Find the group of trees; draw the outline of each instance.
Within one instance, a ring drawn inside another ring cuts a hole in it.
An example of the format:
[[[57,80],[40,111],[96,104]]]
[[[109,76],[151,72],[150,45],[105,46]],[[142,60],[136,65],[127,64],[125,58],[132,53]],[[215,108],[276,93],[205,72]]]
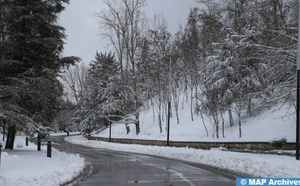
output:
[[[6,148],[13,148],[14,137],[16,129],[24,131],[33,130],[41,126],[50,126],[60,108],[63,92],[63,88],[58,78],[61,69],[73,64],[80,59],[76,57],[62,57],[61,54],[63,50],[64,38],[64,28],[57,24],[58,14],[64,10],[64,6],[70,0],[21,0],[0,0],[0,123],[3,129],[3,133],[8,129]]]
[[[192,120],[196,114],[203,118],[209,118],[215,130],[213,136],[220,138],[220,125],[224,126],[224,116],[228,111],[230,126],[234,125],[232,117],[232,112],[236,113],[239,119],[239,134],[241,138],[241,118],[245,111],[250,116],[264,109],[268,109],[278,103],[295,105],[296,69],[296,54],[298,27],[298,0],[230,0],[226,1],[198,0],[199,4],[206,6],[202,9],[196,7],[191,9],[185,25],[174,35],[168,32],[167,24],[163,16],[156,15],[152,21],[147,20],[141,9],[147,4],[145,0],[122,0],[120,1],[104,1],[107,6],[106,10],[97,14],[102,36],[110,42],[113,53],[97,53],[95,59],[91,63],[85,79],[86,86],[80,95],[77,108],[74,117],[83,126],[98,127],[106,122],[121,121],[127,124],[131,122],[135,124],[137,135],[140,131],[139,114],[141,109],[149,108],[155,105],[158,121],[158,126],[161,132],[163,131],[162,119],[166,112],[168,100],[171,96],[178,124],[179,124],[178,109],[180,101],[189,100],[191,105],[189,109]],[[171,78],[168,77],[171,69]],[[226,136],[223,131],[222,136]]]
[[[224,123],[223,118],[225,111],[233,111],[238,115],[239,121],[239,137],[241,137],[241,114],[244,109],[250,117],[255,110],[260,111],[279,103],[295,104],[296,66],[296,60],[295,62],[298,28],[298,2],[293,0],[289,1],[271,0],[273,1],[250,1],[236,0],[228,2],[220,7],[220,5],[203,1],[209,7],[207,12],[199,12],[200,21],[210,19],[219,24],[219,29],[213,29],[210,34],[216,31],[217,38],[213,38],[207,45],[203,45],[205,60],[200,70],[200,85],[201,95],[196,97],[200,100],[198,107],[199,111],[207,114],[212,118],[216,131],[216,137],[219,137],[219,123]],[[206,22],[202,22],[202,27],[209,27]],[[203,33],[206,39],[211,37]],[[210,50],[204,50],[208,46]]]

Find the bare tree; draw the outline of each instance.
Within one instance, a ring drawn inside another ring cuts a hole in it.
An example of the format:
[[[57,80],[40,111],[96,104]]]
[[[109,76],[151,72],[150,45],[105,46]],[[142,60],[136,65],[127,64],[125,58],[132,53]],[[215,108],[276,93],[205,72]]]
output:
[[[75,104],[78,104],[79,102],[80,96],[83,95],[83,91],[86,89],[86,85],[88,70],[87,66],[83,63],[81,63],[79,67],[79,65],[74,66],[70,68],[62,75],[62,79],[66,88],[68,98],[69,100],[69,96],[71,96],[70,100],[75,102]]]
[[[133,106],[129,106],[130,110],[132,110],[135,117],[136,134],[139,134],[140,130],[139,117],[139,108],[142,103],[139,99],[138,82],[137,65],[139,61],[138,55],[140,51],[139,49],[141,41],[143,28],[145,28],[145,19],[141,9],[145,4],[146,0],[129,0],[113,1],[103,0],[108,9],[97,14],[99,21],[100,27],[100,31],[103,37],[108,40],[113,47],[115,51],[120,64],[121,70],[124,89],[127,99],[123,100],[126,102],[132,102]],[[129,101],[130,98],[133,101]]]
[[[164,103],[166,104],[168,100],[169,90],[167,86],[168,82],[170,51],[170,40],[171,34],[167,30],[167,24],[165,18],[161,15],[155,15],[151,27],[147,33],[146,37],[148,42],[149,59],[144,66],[147,66],[150,70],[147,76],[151,79],[150,83],[152,88],[151,89],[152,95],[156,95],[150,99],[152,99],[157,102],[158,121],[160,132],[162,132],[163,126],[162,128],[163,109]]]

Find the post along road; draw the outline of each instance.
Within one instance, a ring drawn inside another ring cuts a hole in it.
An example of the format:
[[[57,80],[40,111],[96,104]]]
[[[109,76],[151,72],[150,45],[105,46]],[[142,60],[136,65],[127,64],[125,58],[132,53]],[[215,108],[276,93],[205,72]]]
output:
[[[81,186],[132,186],[137,185],[141,186],[145,185],[150,186],[226,186],[231,186],[235,185],[235,177],[239,176],[234,173],[209,166],[170,159],[159,157],[140,154],[107,150],[103,149],[93,148],[72,144],[65,142],[63,137],[50,137],[53,142],[53,147],[59,150],[67,153],[80,154],[86,161],[90,162],[90,164],[83,175],[68,185]]]

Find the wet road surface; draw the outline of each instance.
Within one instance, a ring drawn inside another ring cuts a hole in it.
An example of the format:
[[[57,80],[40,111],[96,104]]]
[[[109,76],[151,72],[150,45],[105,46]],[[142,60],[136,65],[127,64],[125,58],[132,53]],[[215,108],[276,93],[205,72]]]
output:
[[[208,166],[197,164],[189,163],[177,160],[145,155],[130,153],[91,148],[67,143],[63,141],[63,138],[55,137],[56,138],[51,137],[53,142],[53,147],[61,151],[64,151],[68,153],[75,153],[79,154],[92,164],[91,174],[88,177],[82,178],[72,185],[87,186],[136,186],[134,185],[143,186],[235,186],[235,175],[227,171],[222,171]]]

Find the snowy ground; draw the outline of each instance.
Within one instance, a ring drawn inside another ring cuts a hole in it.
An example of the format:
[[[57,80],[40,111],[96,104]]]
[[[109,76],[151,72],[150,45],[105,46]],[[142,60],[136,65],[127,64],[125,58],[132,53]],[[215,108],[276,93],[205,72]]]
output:
[[[97,141],[89,140],[91,141],[85,139],[79,136],[65,138],[67,141],[73,143],[91,147],[96,148],[115,150],[120,150],[128,152],[133,152],[146,154],[155,155],[166,157],[171,157],[177,159],[198,163],[210,165],[234,171],[251,175],[257,177],[300,177],[300,161],[296,161],[294,157],[273,155],[252,154],[220,151],[220,149],[203,150],[187,148],[163,147],[154,146],[132,145],[119,144]]]
[[[229,127],[228,115],[224,114],[225,126],[225,138],[220,131],[220,139],[213,138],[213,128],[209,121],[209,118],[203,118],[208,131],[208,137],[201,117],[194,115],[193,121],[189,111],[190,106],[188,102],[182,102],[179,111],[179,124],[177,124],[174,109],[170,124],[170,141],[227,141],[232,141],[270,142],[274,140],[279,140],[283,138],[287,139],[287,142],[295,142],[296,129],[296,125],[294,109],[286,105],[279,105],[269,110],[255,113],[252,117],[249,117],[243,112],[242,125],[242,138],[239,138],[238,126],[237,121],[237,117],[233,112],[234,118],[235,126]],[[185,148],[177,148],[165,147],[132,145],[110,144],[105,142],[87,141],[83,139],[73,138],[72,142],[94,147],[135,152],[176,158],[193,162],[207,164],[242,173],[249,174],[256,177],[300,177],[300,162],[295,160],[295,157],[273,155],[253,154],[220,151],[220,149],[204,150],[200,150]],[[135,136],[135,125],[130,125],[131,132],[127,135],[124,124],[112,124],[112,138],[118,138],[146,139],[159,140],[167,140],[166,128],[166,118],[164,118],[163,125],[163,131],[159,132],[157,116],[157,110],[152,109],[141,112],[140,119],[141,134]],[[109,128],[93,136],[109,137]]]
[[[66,140],[70,142],[96,148],[127,151],[168,157],[215,166],[234,171],[251,175],[257,177],[300,177],[300,161],[296,161],[294,157],[286,156],[254,154],[221,151],[220,149],[202,150],[187,148],[148,146],[118,144],[96,141],[89,141],[82,137],[82,134],[77,136],[67,137]],[[33,143],[26,147],[24,137],[17,137],[15,144],[15,150],[11,151],[2,149],[0,171],[0,186],[7,186],[17,185],[28,186],[56,186],[71,180],[83,170],[84,166],[84,159],[76,155],[66,154],[53,149],[52,158],[46,158],[46,147],[42,147],[42,152],[36,152],[36,147]],[[176,118],[172,116],[171,121],[170,140],[177,141],[259,141],[268,142],[282,138],[286,138],[288,142],[295,142],[295,119],[293,111],[286,106],[270,111],[261,112],[250,118],[244,117],[242,121],[242,129],[243,133],[242,138],[238,138],[238,129],[235,115],[235,127],[228,127],[228,117],[224,115],[225,121],[225,138],[220,134],[220,139],[213,138],[212,126],[205,117],[205,123],[209,133],[207,138],[204,126],[200,117],[195,116],[192,122],[190,114],[183,109],[191,106],[186,104],[181,106],[179,112],[180,124],[176,124]],[[140,119],[141,123],[141,132],[137,137],[135,134],[134,125],[130,125],[131,131],[127,136],[124,124],[114,124],[112,128],[112,137],[119,138],[130,138],[149,139],[166,140],[165,117],[163,123],[163,132],[160,134],[157,122],[157,115],[153,116],[154,110],[150,109],[141,113]],[[108,129],[94,135],[108,137]]]
[[[222,127],[220,123],[219,139],[213,137],[213,127],[209,121],[209,118],[204,118],[204,122],[208,130],[208,136],[207,136],[203,121],[200,116],[194,115],[192,121],[190,112],[188,111],[190,106],[186,101],[183,106],[180,106],[179,113],[179,125],[177,122],[175,115],[175,111],[173,110],[173,116],[170,120],[170,141],[209,141],[232,142],[246,141],[255,142],[270,142],[274,140],[279,140],[283,138],[287,138],[287,142],[295,142],[296,130],[296,121],[294,109],[286,105],[282,106],[274,107],[270,110],[256,113],[251,117],[249,117],[244,114],[242,117],[242,138],[239,138],[239,131],[237,117],[233,112],[234,121],[235,125],[233,127],[229,127],[229,118],[227,112],[224,116],[225,130],[225,137],[222,136]],[[124,124],[112,124],[112,137],[115,138],[149,139],[156,140],[167,140],[166,125],[166,117],[162,118],[164,119],[162,123],[163,127],[163,131],[160,134],[158,123],[157,114],[156,110],[150,109],[140,113],[140,125],[141,131],[139,135],[135,135],[135,126],[132,124],[129,125],[131,131],[128,135]],[[93,136],[105,137],[109,138],[109,129],[107,129],[98,134],[93,134]]]
[[[52,148],[52,158],[48,158],[47,155],[46,146],[42,146],[42,151],[38,152],[37,150],[37,146],[32,143],[29,143],[29,147],[25,145],[25,136],[17,136],[15,143],[15,150],[2,150],[1,156],[0,175],[0,185],[3,186],[57,186],[72,180],[75,177],[80,174],[84,167],[85,163],[84,159],[77,155],[67,154],[63,152],[60,152]]]

